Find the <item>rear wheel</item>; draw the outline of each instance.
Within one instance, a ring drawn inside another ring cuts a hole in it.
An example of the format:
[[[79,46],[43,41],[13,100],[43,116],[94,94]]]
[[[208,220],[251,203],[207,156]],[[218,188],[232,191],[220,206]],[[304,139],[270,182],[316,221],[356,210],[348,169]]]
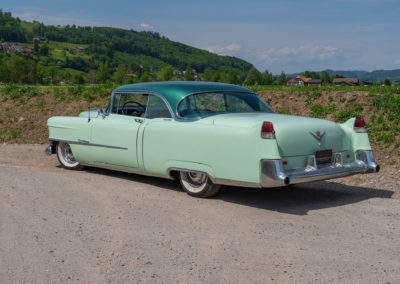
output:
[[[186,193],[192,196],[197,197],[201,197],[203,198],[212,196],[219,192],[220,186],[213,183],[206,174],[195,172],[186,172],[182,171],[180,174],[180,181],[182,186]]]
[[[79,170],[83,168],[84,167],[78,163],[75,159],[72,152],[69,144],[65,142],[58,142],[56,147],[57,157],[60,163],[64,168],[74,170]]]

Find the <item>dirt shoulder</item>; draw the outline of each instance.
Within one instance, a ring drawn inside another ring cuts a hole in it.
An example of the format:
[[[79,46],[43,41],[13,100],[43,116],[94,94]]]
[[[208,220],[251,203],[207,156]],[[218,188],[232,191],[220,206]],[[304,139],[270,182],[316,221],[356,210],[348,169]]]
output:
[[[398,264],[398,249],[400,245],[400,224],[399,187],[395,169],[384,167],[381,173],[346,178],[336,182],[317,182],[286,188],[262,190],[230,187],[223,187],[219,195],[209,199],[192,198],[181,191],[178,183],[173,181],[91,168],[81,171],[68,171],[59,167],[56,157],[44,155],[44,145],[0,145],[0,279],[5,283],[31,282],[36,283],[218,283],[328,283],[395,283],[400,277],[400,268]]]

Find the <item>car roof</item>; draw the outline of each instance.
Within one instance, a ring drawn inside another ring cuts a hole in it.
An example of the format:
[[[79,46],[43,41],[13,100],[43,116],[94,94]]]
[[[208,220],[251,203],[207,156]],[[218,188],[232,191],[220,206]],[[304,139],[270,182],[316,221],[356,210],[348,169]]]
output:
[[[253,92],[246,88],[239,86],[230,84],[211,82],[183,81],[169,81],[167,82],[153,82],[141,83],[125,85],[119,87],[114,90],[114,92],[129,92],[133,91],[142,92],[152,92],[157,93],[163,96],[169,103],[175,113],[178,102],[184,97],[190,94],[195,93],[207,92],[220,91]]]

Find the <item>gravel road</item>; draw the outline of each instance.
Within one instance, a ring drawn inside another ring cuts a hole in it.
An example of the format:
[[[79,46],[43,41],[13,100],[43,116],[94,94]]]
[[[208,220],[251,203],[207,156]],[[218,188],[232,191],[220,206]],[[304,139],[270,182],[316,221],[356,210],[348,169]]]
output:
[[[286,188],[264,190],[224,187],[219,195],[210,199],[195,199],[181,192],[179,184],[172,181],[92,168],[77,172],[61,169],[55,156],[48,157],[43,153],[45,145],[0,145],[0,283],[308,283],[400,283],[400,208],[398,171],[393,169],[355,179],[342,179],[337,182],[319,182]],[[386,175],[391,175],[392,183],[379,183]],[[363,186],[349,185],[355,181],[363,181]]]

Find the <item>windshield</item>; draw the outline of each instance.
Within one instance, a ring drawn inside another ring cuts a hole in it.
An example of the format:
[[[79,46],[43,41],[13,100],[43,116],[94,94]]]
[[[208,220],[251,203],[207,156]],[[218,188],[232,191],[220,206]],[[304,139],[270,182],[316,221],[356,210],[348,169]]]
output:
[[[258,112],[262,112],[273,113],[273,110],[256,95],[252,93],[230,92],[211,92],[207,93],[200,93],[187,96],[178,104],[178,114],[184,118],[201,118],[212,115],[225,113]]]

